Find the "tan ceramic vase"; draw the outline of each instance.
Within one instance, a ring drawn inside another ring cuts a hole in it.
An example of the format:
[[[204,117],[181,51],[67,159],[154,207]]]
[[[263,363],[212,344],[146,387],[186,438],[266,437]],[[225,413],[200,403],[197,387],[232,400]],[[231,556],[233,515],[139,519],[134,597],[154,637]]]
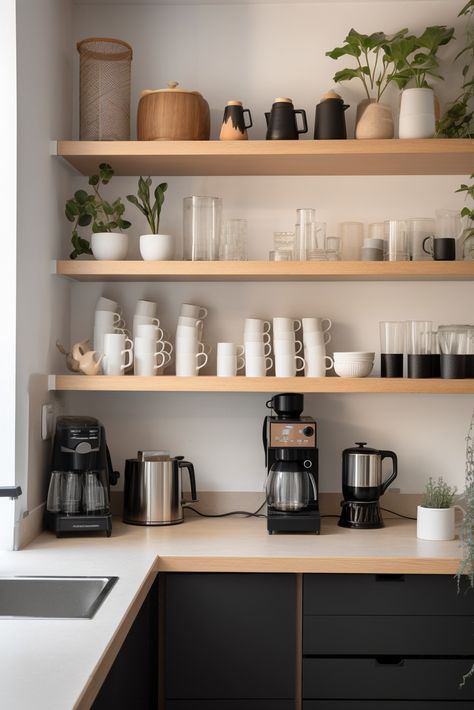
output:
[[[373,99],[369,100],[365,99],[358,104],[357,109],[356,116],[355,139],[390,139],[394,137],[394,125],[392,112],[389,106],[377,102]]]
[[[222,140],[248,140],[247,129],[252,126],[252,119],[249,109],[243,109],[241,101],[228,101],[225,108],[219,139]],[[245,114],[247,114],[249,123],[245,124]]]

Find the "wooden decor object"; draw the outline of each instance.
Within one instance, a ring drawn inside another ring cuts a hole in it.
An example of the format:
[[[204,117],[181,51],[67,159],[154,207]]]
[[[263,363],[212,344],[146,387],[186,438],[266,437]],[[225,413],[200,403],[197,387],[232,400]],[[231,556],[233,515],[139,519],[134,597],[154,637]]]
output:
[[[179,88],[177,82],[169,82],[167,89],[143,91],[139,100],[137,118],[137,140],[168,140],[172,141],[181,140],[209,140],[210,134],[210,116],[209,105],[200,93]]]

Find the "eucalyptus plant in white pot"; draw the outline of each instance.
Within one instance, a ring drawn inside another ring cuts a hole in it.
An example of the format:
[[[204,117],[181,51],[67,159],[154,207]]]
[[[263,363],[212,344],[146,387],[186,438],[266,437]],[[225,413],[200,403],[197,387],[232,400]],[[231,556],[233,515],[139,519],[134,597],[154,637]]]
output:
[[[173,260],[175,249],[174,236],[159,233],[159,229],[161,212],[165,197],[165,193],[168,187],[168,183],[161,183],[154,189],[153,194],[154,200],[152,199],[150,189],[152,186],[152,180],[150,176],[146,178],[140,176],[138,182],[137,195],[127,195],[127,200],[135,206],[145,216],[150,228],[150,233],[141,235],[139,245],[141,257],[145,260]]]

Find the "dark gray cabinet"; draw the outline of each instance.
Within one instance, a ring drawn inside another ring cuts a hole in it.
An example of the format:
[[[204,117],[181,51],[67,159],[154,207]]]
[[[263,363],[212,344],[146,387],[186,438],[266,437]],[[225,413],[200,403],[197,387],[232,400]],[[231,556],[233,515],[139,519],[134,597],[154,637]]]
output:
[[[460,690],[459,683],[474,661],[474,593],[462,589],[458,595],[453,577],[429,575],[305,575],[303,589],[303,710],[357,710],[361,708],[377,710],[424,710],[427,701],[434,710],[458,707],[474,707],[474,682],[468,683]]]
[[[199,573],[169,573],[164,575],[165,593],[164,644],[164,693],[167,710],[294,710],[296,664],[296,580],[294,575],[283,574]]]

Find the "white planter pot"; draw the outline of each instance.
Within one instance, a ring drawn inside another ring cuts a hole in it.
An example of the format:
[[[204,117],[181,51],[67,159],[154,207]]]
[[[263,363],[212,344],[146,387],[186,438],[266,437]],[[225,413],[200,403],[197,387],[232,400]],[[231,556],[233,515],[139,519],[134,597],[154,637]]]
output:
[[[456,509],[461,510],[464,516],[464,511],[459,505],[455,505],[448,508],[429,508],[421,506],[417,506],[417,538],[425,540],[432,540],[436,541],[447,540],[453,540],[455,537],[455,513]]]
[[[92,233],[91,240],[91,247],[94,257],[98,260],[122,260],[126,259],[128,251],[128,235],[124,233],[104,232]]]
[[[429,138],[434,136],[435,132],[435,104],[433,90],[428,88],[413,88],[403,90],[401,97],[399,121],[399,138],[405,139],[416,138]]]
[[[159,234],[146,234],[140,236],[139,249],[143,260],[170,260],[174,259],[175,243],[173,235]]]

